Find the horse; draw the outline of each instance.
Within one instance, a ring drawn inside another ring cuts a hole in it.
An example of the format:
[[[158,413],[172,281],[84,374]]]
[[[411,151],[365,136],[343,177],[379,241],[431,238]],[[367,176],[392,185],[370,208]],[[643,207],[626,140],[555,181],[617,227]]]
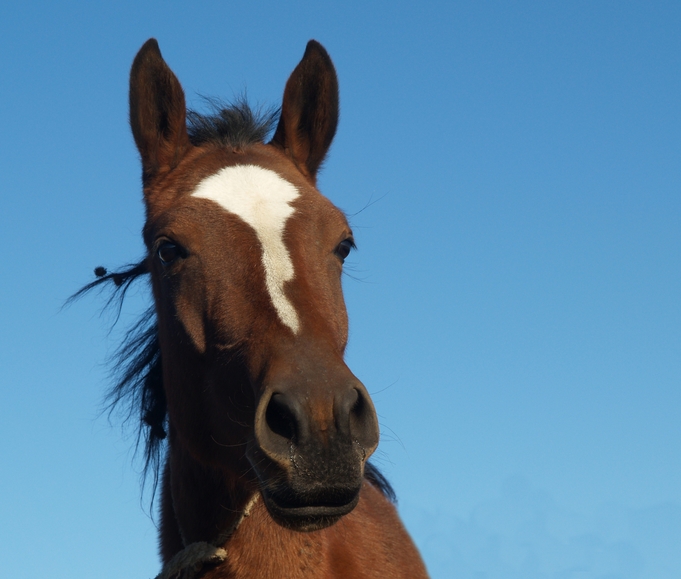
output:
[[[334,66],[324,47],[312,39],[285,86],[280,110],[254,112],[245,101],[215,107],[210,115],[187,111],[183,89],[152,38],[142,46],[131,67],[129,100],[131,129],[141,160],[146,221],[142,230],[146,253],[142,261],[114,274],[97,267],[97,278],[78,294],[110,281],[123,293],[136,278],[149,278],[154,305],[121,349],[121,376],[111,393],[113,405],[126,401],[140,417],[140,435],[146,439],[146,462],[160,487],[159,553],[164,566],[158,578],[244,579],[427,578],[426,569],[395,508],[393,489],[369,460],[379,441],[379,427],[371,395],[343,361],[349,330],[341,283],[343,262],[356,245],[346,216],[318,191],[315,180],[336,132],[339,112],[338,80]]]

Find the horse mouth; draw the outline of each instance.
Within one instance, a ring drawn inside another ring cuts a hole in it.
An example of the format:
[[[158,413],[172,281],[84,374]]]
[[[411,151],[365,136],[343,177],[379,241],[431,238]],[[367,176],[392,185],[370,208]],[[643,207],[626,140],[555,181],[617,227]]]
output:
[[[285,527],[295,531],[308,532],[322,529],[333,525],[342,517],[350,513],[357,505],[359,501],[359,492],[349,493],[344,493],[340,496],[336,496],[329,500],[323,501],[317,500],[313,502],[307,502],[304,498],[296,499],[275,493],[264,491],[262,493],[265,504],[270,514],[276,522]]]

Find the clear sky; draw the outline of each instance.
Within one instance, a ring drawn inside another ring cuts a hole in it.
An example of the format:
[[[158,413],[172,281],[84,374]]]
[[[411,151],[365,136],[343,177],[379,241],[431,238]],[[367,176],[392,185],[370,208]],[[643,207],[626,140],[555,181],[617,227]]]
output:
[[[434,578],[678,579],[681,573],[681,4],[677,2],[412,2],[39,2],[28,0],[0,5],[0,143],[2,272],[0,282],[0,575],[16,578],[150,578],[159,571],[154,523],[139,502],[138,465],[118,418],[99,415],[108,380],[107,357],[147,300],[144,286],[134,293],[117,329],[109,333],[110,316],[99,317],[104,297],[90,296],[61,312],[63,300],[91,278],[95,265],[115,268],[142,256],[140,167],[126,118],[129,65],[142,43],[152,35],[184,86],[190,106],[202,108],[201,95],[232,97],[246,90],[253,103],[279,104],[284,84],[311,37],[325,44],[337,67],[341,89],[341,122],[319,188],[351,216],[359,248],[353,255],[344,285],[352,324],[348,363],[373,394],[383,430],[376,461],[396,487],[400,511]]]

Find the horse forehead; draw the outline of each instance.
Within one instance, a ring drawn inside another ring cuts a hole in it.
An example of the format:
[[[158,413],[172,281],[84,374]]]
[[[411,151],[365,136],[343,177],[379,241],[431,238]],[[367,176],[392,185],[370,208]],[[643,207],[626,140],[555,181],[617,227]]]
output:
[[[284,232],[287,221],[296,210],[290,203],[300,196],[298,188],[275,172],[256,165],[237,165],[225,167],[201,181],[192,193],[192,197],[211,200],[216,203],[224,210],[236,215],[253,228],[260,242],[262,253],[261,259],[265,272],[265,283],[273,305],[282,323],[290,328],[294,335],[298,333],[300,326],[298,313],[285,291],[285,284],[293,279],[295,275],[294,266],[285,243]]]
[[[301,195],[299,189],[274,171],[255,165],[236,165],[222,168],[214,174],[202,180],[190,196],[214,201],[223,209],[238,216],[251,226],[259,234],[265,230],[274,231],[283,231],[287,221],[296,209],[290,204]]]

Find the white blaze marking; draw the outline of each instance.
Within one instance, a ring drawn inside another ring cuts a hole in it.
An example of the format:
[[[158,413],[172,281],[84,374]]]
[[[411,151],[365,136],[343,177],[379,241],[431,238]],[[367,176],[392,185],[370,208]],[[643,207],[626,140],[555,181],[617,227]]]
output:
[[[208,199],[217,203],[224,209],[238,216],[254,229],[262,247],[262,260],[265,272],[266,285],[273,304],[282,322],[296,334],[299,328],[299,321],[296,309],[284,293],[284,283],[294,278],[294,267],[283,239],[286,222],[295,210],[289,203],[300,195],[297,188],[274,172],[255,165],[240,165],[225,168],[202,181],[191,195],[195,197]]]

